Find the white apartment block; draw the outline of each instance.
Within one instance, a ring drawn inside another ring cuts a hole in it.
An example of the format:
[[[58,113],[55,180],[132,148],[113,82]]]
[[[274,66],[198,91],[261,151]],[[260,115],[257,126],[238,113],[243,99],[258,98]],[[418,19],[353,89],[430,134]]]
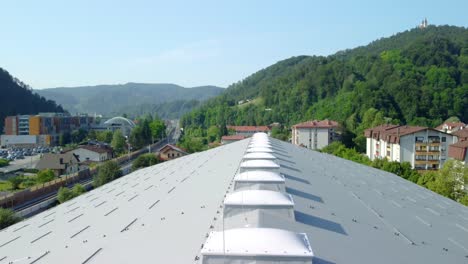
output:
[[[321,149],[334,141],[339,140],[339,134],[336,132],[339,126],[337,122],[329,120],[325,120],[319,121],[315,120],[313,121],[309,121],[297,124],[292,127],[292,143],[296,145],[305,147],[313,150]]]
[[[409,162],[414,169],[423,170],[440,169],[448,158],[448,152],[449,146],[457,141],[457,137],[431,128],[412,126],[386,125],[383,125],[365,130],[366,142],[366,154],[371,160],[387,158],[390,161],[405,162]]]

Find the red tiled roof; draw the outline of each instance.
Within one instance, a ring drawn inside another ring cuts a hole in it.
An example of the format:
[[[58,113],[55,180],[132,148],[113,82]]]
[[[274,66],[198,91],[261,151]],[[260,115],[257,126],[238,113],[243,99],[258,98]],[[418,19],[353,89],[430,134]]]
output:
[[[339,126],[338,122],[331,120],[326,120],[316,120],[308,121],[297,124],[292,127],[294,128],[328,128],[337,127]]]
[[[111,149],[103,147],[101,147],[93,145],[83,145],[78,147],[78,148],[87,149],[87,150],[102,154],[103,153],[111,153],[112,151]]]
[[[450,130],[454,129],[452,128],[460,127],[458,128],[463,127],[464,127],[467,125],[461,122],[447,122],[445,123],[444,123],[436,127],[437,130],[442,130],[445,124],[449,129]]]
[[[468,141],[466,140],[464,141],[460,141],[456,143],[449,146],[448,156],[455,159],[462,161],[464,161],[466,157],[468,146]]]
[[[237,132],[265,132],[270,131],[270,128],[267,126],[227,126],[228,129],[232,129],[236,131]]]
[[[462,129],[452,133],[452,134],[456,136],[460,139],[468,139],[468,128],[464,128],[466,129]]]
[[[167,144],[164,146],[160,149],[159,148],[159,152],[163,152],[167,150],[165,149],[172,149],[179,152],[186,154],[188,154],[186,150],[183,149],[178,147],[171,144]]]
[[[431,129],[427,127],[413,126],[387,125],[381,125],[376,127],[365,130],[365,136],[368,138],[381,139],[387,142],[392,143],[399,143],[401,136],[412,134],[424,130]]]
[[[245,139],[245,136],[241,135],[228,135],[226,136],[222,136],[222,140],[240,140]]]

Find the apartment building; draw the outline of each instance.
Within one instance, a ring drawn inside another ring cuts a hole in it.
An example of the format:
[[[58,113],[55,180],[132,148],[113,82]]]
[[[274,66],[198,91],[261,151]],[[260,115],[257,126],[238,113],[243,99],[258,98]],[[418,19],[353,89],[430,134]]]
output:
[[[365,130],[366,144],[366,155],[372,160],[386,158],[390,161],[405,162],[409,162],[414,169],[421,170],[440,169],[448,157],[448,150],[449,146],[457,141],[457,137],[453,135],[434,129],[426,127],[393,125],[383,125]]]
[[[230,130],[234,130],[234,131],[236,135],[240,135],[246,137],[251,137],[253,134],[261,132],[265,133],[269,135],[270,135],[271,131],[270,127],[266,126],[228,126],[226,127]]]
[[[94,122],[94,118],[86,115],[72,116],[62,113],[40,113],[36,115],[25,115],[9,116],[5,118],[5,134],[8,138],[10,142],[15,142],[15,136],[42,136],[46,135],[51,144],[58,143],[59,136],[64,133],[70,133],[75,130],[82,129],[89,130]],[[25,138],[18,138],[18,142],[22,142]]]
[[[339,125],[338,122],[330,120],[315,120],[311,121],[308,121],[301,123],[292,126],[292,143],[296,145],[305,147],[311,149],[321,149],[335,141],[340,140],[340,135],[338,132]]]

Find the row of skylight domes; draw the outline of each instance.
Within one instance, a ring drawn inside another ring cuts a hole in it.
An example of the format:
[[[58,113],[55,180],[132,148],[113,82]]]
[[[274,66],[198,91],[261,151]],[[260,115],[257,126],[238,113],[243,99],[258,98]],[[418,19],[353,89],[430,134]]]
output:
[[[275,226],[273,219],[278,219],[278,223],[286,221],[295,221],[294,212],[294,202],[291,196],[285,192],[285,179],[280,173],[280,166],[275,155],[275,149],[279,150],[265,133],[255,133],[251,139],[237,174],[234,179],[234,192],[227,195],[224,201],[223,226],[221,231],[211,232],[201,251],[203,264],[250,263],[312,263],[313,252],[310,246],[306,233],[297,233],[282,229],[281,226]]]

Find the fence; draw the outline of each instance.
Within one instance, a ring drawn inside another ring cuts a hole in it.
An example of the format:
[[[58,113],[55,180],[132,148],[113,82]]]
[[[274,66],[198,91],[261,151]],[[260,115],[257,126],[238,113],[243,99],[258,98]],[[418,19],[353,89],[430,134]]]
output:
[[[57,192],[59,188],[80,182],[89,179],[97,173],[97,168],[93,168],[80,171],[76,173],[61,177],[46,183],[38,185],[32,187],[15,193],[11,193],[0,197],[0,207],[7,208],[13,208],[17,206],[25,204],[26,202],[30,202],[36,199],[45,195]],[[134,159],[140,155],[148,151],[147,147],[138,150],[112,160],[116,162],[120,165],[124,163],[128,162]],[[159,142],[151,145],[150,148],[152,149],[158,146]]]

